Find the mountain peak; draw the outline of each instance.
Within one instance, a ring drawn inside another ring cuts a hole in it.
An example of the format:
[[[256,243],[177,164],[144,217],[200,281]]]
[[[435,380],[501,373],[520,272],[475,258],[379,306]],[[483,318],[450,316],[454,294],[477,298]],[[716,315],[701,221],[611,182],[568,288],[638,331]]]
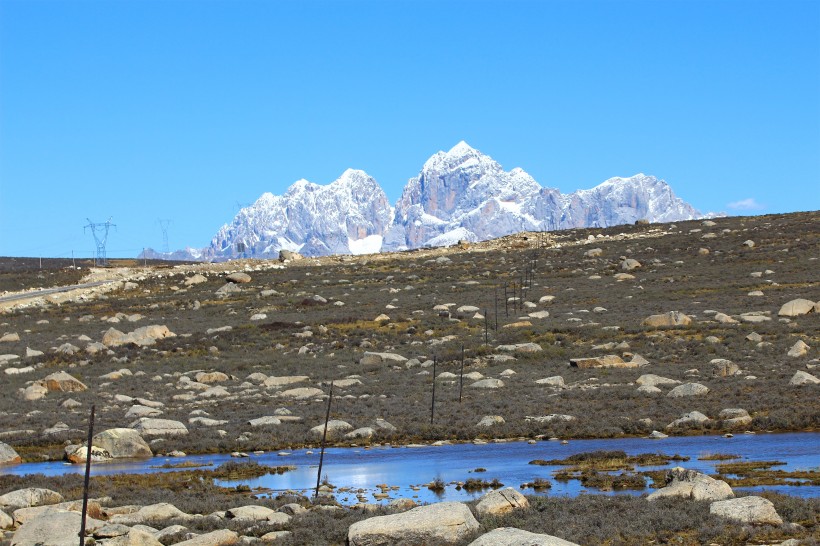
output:
[[[480,153],[475,149],[468,144],[463,140],[461,140],[447,152],[447,156],[463,156],[472,153]]]

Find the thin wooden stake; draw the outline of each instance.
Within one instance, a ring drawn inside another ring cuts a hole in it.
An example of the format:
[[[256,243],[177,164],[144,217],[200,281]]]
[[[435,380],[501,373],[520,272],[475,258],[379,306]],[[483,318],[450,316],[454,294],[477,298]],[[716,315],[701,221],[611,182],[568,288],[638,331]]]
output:
[[[508,310],[508,298],[507,289],[507,285],[505,282],[504,288],[504,292],[505,312],[505,317],[509,317]]]
[[[495,301],[494,299],[495,305],[495,331],[499,330],[498,329],[498,290],[496,285],[495,290]]]
[[[86,466],[85,470],[81,524],[79,534],[79,546],[84,546],[85,542],[85,528],[87,511],[91,463],[92,455],[92,445],[94,421],[95,409],[95,405],[92,405],[90,415],[89,422],[86,457]]]
[[[461,350],[461,366],[460,373],[459,396],[459,403],[463,402],[462,401],[463,380],[464,368],[464,346],[462,343]]]
[[[484,312],[484,316],[485,344],[489,343],[488,342],[488,323],[487,310],[485,307]]]
[[[318,498],[319,489],[321,478],[325,448],[326,437],[333,392],[333,381],[331,381],[328,402],[326,413],[326,418],[323,432],[320,455],[319,465],[317,475],[317,481],[315,490],[314,499]]]
[[[432,395],[430,424],[432,425],[434,421],[435,394],[436,386],[436,372],[437,358],[438,357],[434,356],[433,363],[434,363],[433,376]]]

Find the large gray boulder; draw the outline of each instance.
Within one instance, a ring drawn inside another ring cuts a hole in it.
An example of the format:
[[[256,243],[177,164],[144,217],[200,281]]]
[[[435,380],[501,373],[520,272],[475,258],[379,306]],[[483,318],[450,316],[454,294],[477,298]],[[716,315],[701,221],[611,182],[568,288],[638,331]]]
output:
[[[172,519],[183,519],[191,517],[169,503],[158,503],[152,505],[144,506],[135,512],[127,514],[118,514],[111,517],[108,522],[132,526],[137,524],[152,525]]]
[[[707,394],[709,391],[708,387],[699,383],[686,383],[673,388],[666,396],[672,398],[677,398],[689,396],[701,396]]]
[[[749,496],[732,499],[712,502],[710,506],[710,513],[742,523],[780,525],[784,522],[777,512],[772,502],[764,498],[756,496]]]
[[[28,521],[18,528],[11,539],[11,546],[74,546],[78,545],[82,516],[79,512],[57,511],[44,512],[41,516]],[[105,523],[86,517],[86,531],[90,533],[95,529],[100,527]]]
[[[7,509],[12,509],[56,504],[64,501],[63,496],[58,492],[42,488],[24,488],[26,489],[15,490],[0,496],[0,507]]]
[[[12,447],[7,444],[0,442],[0,465],[12,464],[16,464],[22,462],[20,455]]]
[[[820,384],[820,379],[811,374],[804,371],[797,371],[789,381],[789,385],[796,386],[808,385],[815,384]]]
[[[163,543],[156,538],[153,534],[141,529],[131,528],[126,532],[108,539],[100,543],[106,546],[163,546]]]
[[[236,283],[250,283],[252,279],[247,273],[241,272],[235,272],[226,276],[226,281]]]
[[[131,428],[136,430],[142,436],[164,436],[187,435],[188,431],[184,424],[178,421],[165,419],[147,418],[142,418],[130,424]]]
[[[404,545],[445,544],[454,544],[466,538],[479,528],[479,524],[466,504],[455,502],[444,502],[418,507],[402,513],[391,515],[374,517],[354,523],[348,530],[348,546]]]
[[[667,472],[666,487],[658,490],[647,496],[647,500],[652,501],[665,497],[676,496],[694,500],[706,500],[715,501],[734,497],[734,493],[729,485],[721,480],[714,479],[707,475],[694,470],[677,467]]]
[[[680,426],[684,426],[686,427],[699,425],[710,421],[710,418],[698,411],[692,411],[684,415],[680,418],[671,422],[667,427],[668,429]]]
[[[815,306],[815,302],[802,298],[798,298],[783,304],[778,312],[778,316],[787,317],[794,317],[806,314],[813,311]]]
[[[510,527],[500,527],[481,536],[469,544],[469,546],[580,546],[576,544],[557,537],[545,534],[538,534]]]
[[[108,452],[113,459],[128,458],[148,458],[153,457],[153,452],[137,430],[129,428],[115,428],[106,430],[95,435],[92,440],[92,445],[100,448]]]
[[[331,420],[327,422],[327,440],[332,441],[341,440],[346,433],[353,430],[353,426],[350,424],[342,420]],[[309,430],[309,437],[314,440],[320,440],[324,434],[325,424],[321,424],[314,427]]]
[[[476,512],[480,518],[487,515],[501,515],[517,509],[527,509],[530,505],[526,498],[520,492],[510,487],[492,491],[483,496],[476,506]]]
[[[206,533],[185,541],[176,543],[175,546],[229,546],[239,543],[239,537],[235,532],[225,529]]]

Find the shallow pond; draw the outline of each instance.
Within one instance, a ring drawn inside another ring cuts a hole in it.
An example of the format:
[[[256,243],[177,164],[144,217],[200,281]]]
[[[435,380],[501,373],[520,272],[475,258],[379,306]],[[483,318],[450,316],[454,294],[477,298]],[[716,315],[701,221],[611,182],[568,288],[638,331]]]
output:
[[[322,473],[336,488],[349,488],[354,491],[338,493],[337,497],[344,505],[358,502],[356,489],[366,497],[368,502],[380,502],[372,496],[381,491],[376,485],[383,484],[397,488],[389,491],[389,498],[409,497],[421,502],[448,500],[469,500],[480,496],[485,492],[457,490],[453,482],[476,478],[490,481],[496,478],[502,483],[515,488],[538,477],[550,479],[553,487],[536,494],[573,496],[583,492],[603,493],[595,489],[584,489],[577,480],[562,482],[553,479],[553,472],[566,467],[529,465],[529,461],[536,459],[562,459],[574,454],[598,450],[623,450],[629,455],[644,453],[659,453],[689,457],[689,461],[654,467],[636,467],[638,471],[662,469],[678,465],[714,474],[716,461],[700,461],[699,457],[716,453],[741,455],[743,461],[783,461],[776,469],[820,471],[820,433],[788,433],[784,434],[739,434],[730,439],[719,436],[672,437],[661,440],[635,438],[596,440],[573,440],[566,444],[555,441],[541,441],[534,444],[516,441],[498,443],[413,447],[333,448],[326,449]],[[318,448],[310,453],[306,450],[296,450],[285,455],[275,453],[251,454],[251,460],[268,465],[295,465],[296,470],[282,474],[235,482],[220,482],[228,487],[240,484],[277,491],[290,490],[311,494],[316,484],[319,454]],[[164,464],[195,463],[215,467],[233,458],[228,455],[204,455],[181,458],[164,458],[92,465],[92,475],[175,471],[155,467]],[[56,475],[84,472],[84,466],[53,462],[49,463],[32,463],[0,468],[0,474],[34,474]],[[736,490],[766,490],[804,497],[820,497],[820,486],[763,486]],[[438,494],[428,490],[425,484],[439,478],[447,484],[443,492]],[[610,492],[603,494],[641,494],[653,491],[647,489]],[[485,472],[472,472],[478,468],[485,468]]]

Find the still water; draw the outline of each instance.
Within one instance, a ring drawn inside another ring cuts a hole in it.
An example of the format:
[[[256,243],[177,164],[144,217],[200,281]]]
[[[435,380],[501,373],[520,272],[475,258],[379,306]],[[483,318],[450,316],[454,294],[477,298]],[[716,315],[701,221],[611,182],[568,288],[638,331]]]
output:
[[[714,474],[716,461],[699,461],[699,457],[716,453],[740,455],[744,461],[783,461],[776,469],[820,471],[820,433],[788,433],[784,434],[739,434],[730,439],[719,436],[672,437],[661,440],[640,439],[573,440],[566,444],[553,441],[488,443],[483,445],[463,444],[417,447],[332,448],[326,449],[322,474],[336,487],[357,489],[370,502],[381,502],[372,495],[381,491],[376,485],[383,484],[397,487],[389,492],[389,498],[408,497],[421,502],[468,500],[481,496],[483,492],[458,491],[452,482],[476,478],[492,481],[495,477],[504,484],[515,488],[538,477],[549,479],[553,487],[538,494],[572,496],[583,492],[602,493],[596,489],[585,490],[576,479],[561,483],[553,479],[553,472],[562,468],[557,466],[534,466],[527,463],[534,459],[561,459],[574,454],[598,450],[624,450],[627,454],[654,453],[686,456],[691,460],[658,467],[639,467],[635,470],[653,470],[681,466]],[[251,460],[268,465],[294,465],[296,469],[281,475],[270,475],[255,479],[220,483],[227,486],[242,484],[268,489],[274,492],[289,490],[310,494],[316,485],[319,456],[318,448],[311,453],[306,450],[295,450],[283,456],[273,452],[250,455]],[[175,471],[154,467],[164,464],[194,463],[217,466],[233,458],[228,455],[204,455],[181,458],[155,458],[143,461],[92,465],[92,475]],[[84,472],[84,466],[52,462],[0,467],[0,473],[21,475],[39,473],[50,475]],[[766,486],[747,489],[751,491],[767,490],[803,497],[820,497],[820,486]],[[435,494],[424,485],[438,478],[447,484],[443,493]],[[350,505],[359,501],[354,491],[336,495],[340,502]],[[647,490],[608,492],[603,494],[640,494],[652,491]],[[478,468],[485,468],[485,472],[472,472]]]

